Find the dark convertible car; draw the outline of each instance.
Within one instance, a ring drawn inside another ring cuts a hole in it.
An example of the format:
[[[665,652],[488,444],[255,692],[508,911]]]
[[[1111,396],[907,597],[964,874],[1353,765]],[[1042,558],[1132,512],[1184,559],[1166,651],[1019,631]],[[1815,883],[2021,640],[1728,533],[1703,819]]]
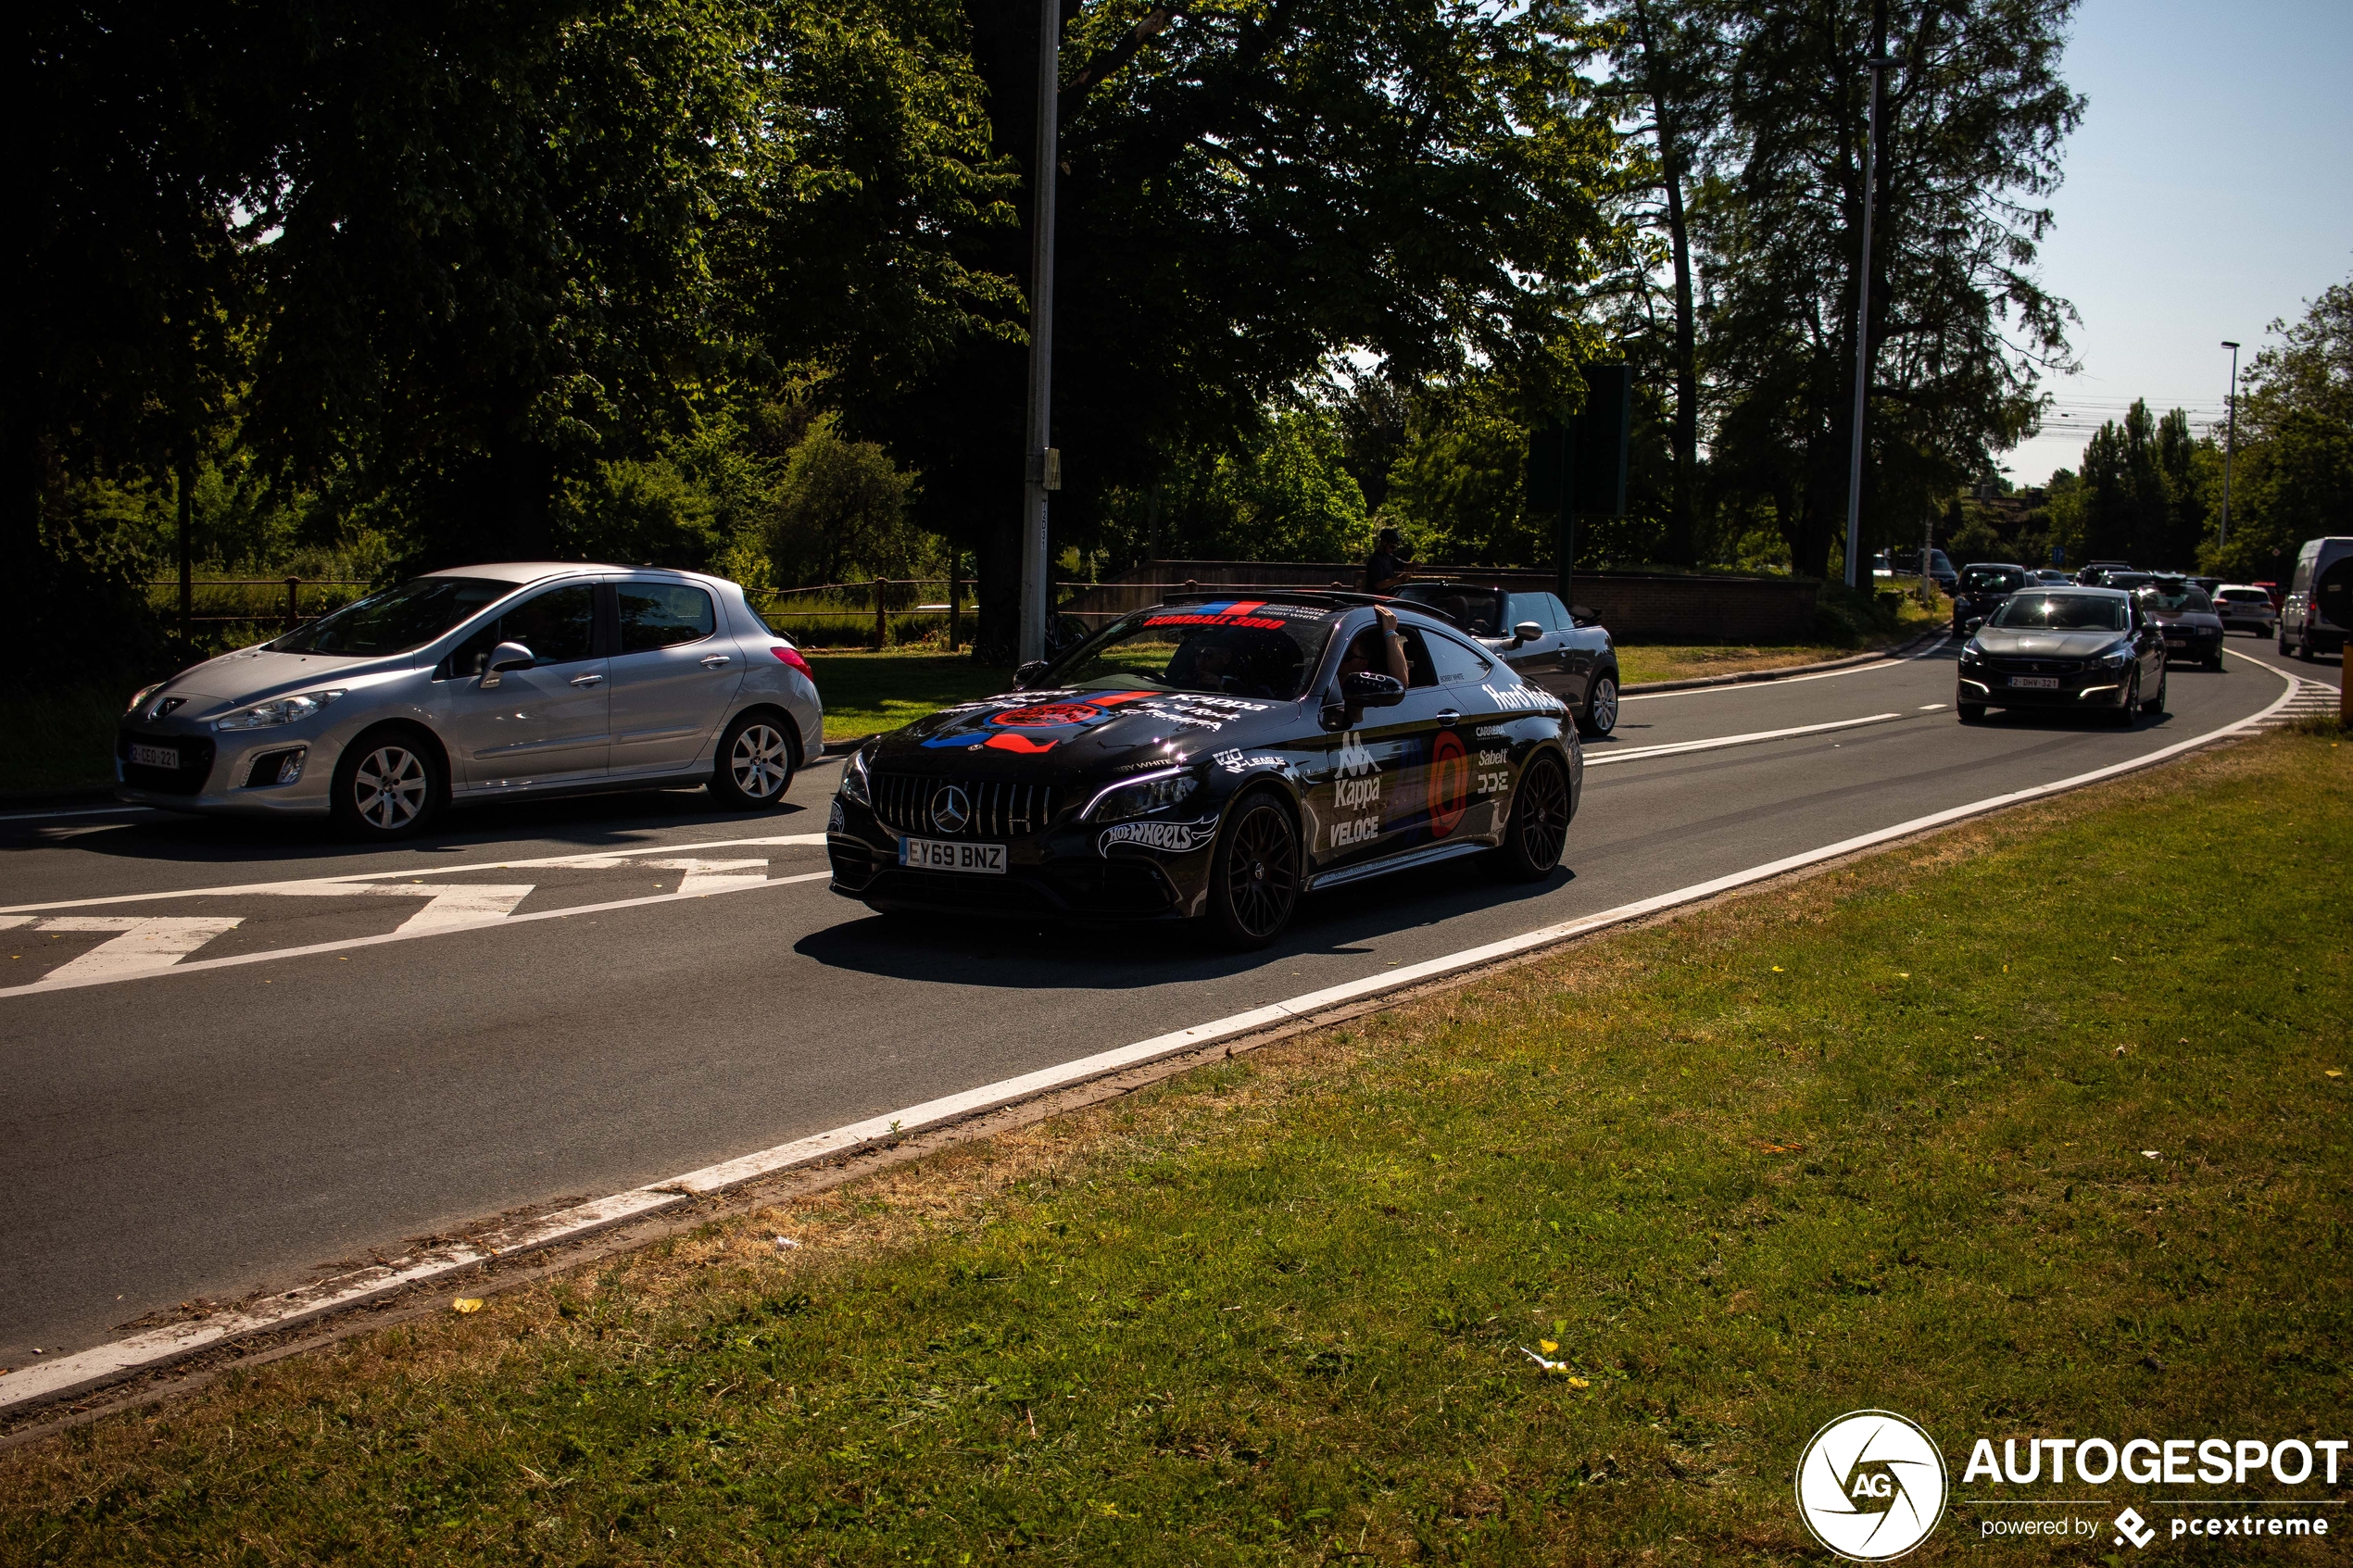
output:
[[[1557,866],[1581,790],[1582,752],[1565,705],[1460,630],[1408,604],[1339,594],[1295,594],[1274,599],[1173,602],[1126,615],[1054,662],[1024,668],[1014,693],[943,710],[867,744],[846,761],[826,832],[835,890],[882,910],[929,909],[1102,920],[1205,920],[1237,947],[1263,946],[1284,931],[1302,893],[1475,853],[1515,879],[1540,879]]]

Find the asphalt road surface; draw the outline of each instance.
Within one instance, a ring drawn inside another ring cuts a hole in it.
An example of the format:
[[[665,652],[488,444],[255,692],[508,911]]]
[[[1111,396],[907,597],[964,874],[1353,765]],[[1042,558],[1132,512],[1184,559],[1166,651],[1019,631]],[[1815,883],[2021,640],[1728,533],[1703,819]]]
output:
[[[1560,873],[1530,888],[1496,884],[1471,866],[1435,867],[1308,901],[1289,941],[1263,954],[1225,956],[1167,927],[1043,931],[1016,923],[885,921],[826,890],[821,834],[836,764],[808,769],[780,813],[730,816],[683,792],[482,809],[400,848],[359,848],[319,830],[104,811],[0,822],[0,1367],[94,1346],[193,1300],[226,1301],[291,1286],[505,1211],[599,1197],[978,1085],[1665,892],[1940,810],[2131,759],[2252,715],[2282,696],[2284,672],[2334,685],[2334,669],[2293,663],[2242,637],[2224,674],[2173,671],[2170,715],[2120,732],[2066,717],[2007,715],[1969,729],[1955,721],[1952,646],[1906,661],[1770,684],[1629,698],[1617,737],[1590,747],[1586,794]]]

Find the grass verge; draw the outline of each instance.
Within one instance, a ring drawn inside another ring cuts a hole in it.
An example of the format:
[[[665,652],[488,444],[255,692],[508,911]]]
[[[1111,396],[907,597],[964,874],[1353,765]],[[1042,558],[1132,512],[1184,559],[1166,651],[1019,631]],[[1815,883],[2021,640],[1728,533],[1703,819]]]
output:
[[[113,784],[113,751],[116,723],[137,683],[131,677],[112,682],[19,690],[0,696],[0,732],[9,735],[8,745],[0,747],[0,796],[104,788]]]
[[[1857,650],[1850,646],[1824,644],[1737,646],[1720,645],[1643,646],[1619,643],[1617,649],[1622,684],[1699,678],[1790,667],[1847,657]]]
[[[1959,1464],[1970,1435],[2342,1436],[2348,1424],[2347,1067],[2353,972],[2340,891],[2353,864],[2353,767],[2323,740],[2283,734],[1949,832],[1826,873],[1603,939],[1352,1027],[1292,1040],[1119,1102],[777,1207],[442,1318],[225,1379],[195,1397],[0,1456],[0,1535],[24,1562],[245,1561],[988,1562],[1025,1555],[1103,1562],[1812,1561],[1787,1485],[1807,1434],[1840,1411],[1879,1404],[1919,1419]],[[1952,1561],[1975,1548],[1973,1512],[1963,1505],[1912,1561]],[[1549,1341],[1569,1371],[1548,1375],[1521,1353]]]
[[[831,652],[804,649],[825,708],[824,729],[827,741],[853,738],[891,730],[949,705],[994,695],[1012,687],[1012,671],[979,664],[966,655],[950,656],[935,650],[865,652]]]

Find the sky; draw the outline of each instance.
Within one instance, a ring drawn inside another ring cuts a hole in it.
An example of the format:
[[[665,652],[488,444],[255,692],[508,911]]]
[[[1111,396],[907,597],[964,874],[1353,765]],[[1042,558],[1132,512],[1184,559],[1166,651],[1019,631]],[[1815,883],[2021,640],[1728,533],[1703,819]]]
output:
[[[2226,338],[2242,342],[2242,369],[2275,319],[2300,317],[2307,302],[2353,271],[2353,0],[2242,0],[2227,6],[2170,0],[2086,0],[2078,13],[2061,71],[2090,103],[2063,156],[2065,182],[2050,200],[2057,220],[2041,255],[2044,286],[2073,304],[2082,319],[2069,337],[2082,373],[2045,383],[2057,402],[2040,433],[2001,459],[2014,483],[2043,484],[2056,467],[2079,468],[2082,444],[2104,419],[2120,418],[2136,395],[2158,411],[2180,406],[2199,425],[2221,417],[2231,377]]]

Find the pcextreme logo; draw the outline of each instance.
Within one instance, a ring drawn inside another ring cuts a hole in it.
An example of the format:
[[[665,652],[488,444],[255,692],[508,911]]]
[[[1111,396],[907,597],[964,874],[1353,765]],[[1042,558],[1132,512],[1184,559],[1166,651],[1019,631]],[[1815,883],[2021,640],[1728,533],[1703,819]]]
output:
[[[1904,1556],[1929,1536],[1943,1515],[1949,1488],[1944,1462],[1939,1448],[1917,1424],[1893,1411],[1866,1409],[1837,1417],[1817,1431],[1803,1453],[1796,1475],[1796,1498],[1802,1518],[1818,1541],[1840,1557],[1857,1562],[1882,1562]]]

